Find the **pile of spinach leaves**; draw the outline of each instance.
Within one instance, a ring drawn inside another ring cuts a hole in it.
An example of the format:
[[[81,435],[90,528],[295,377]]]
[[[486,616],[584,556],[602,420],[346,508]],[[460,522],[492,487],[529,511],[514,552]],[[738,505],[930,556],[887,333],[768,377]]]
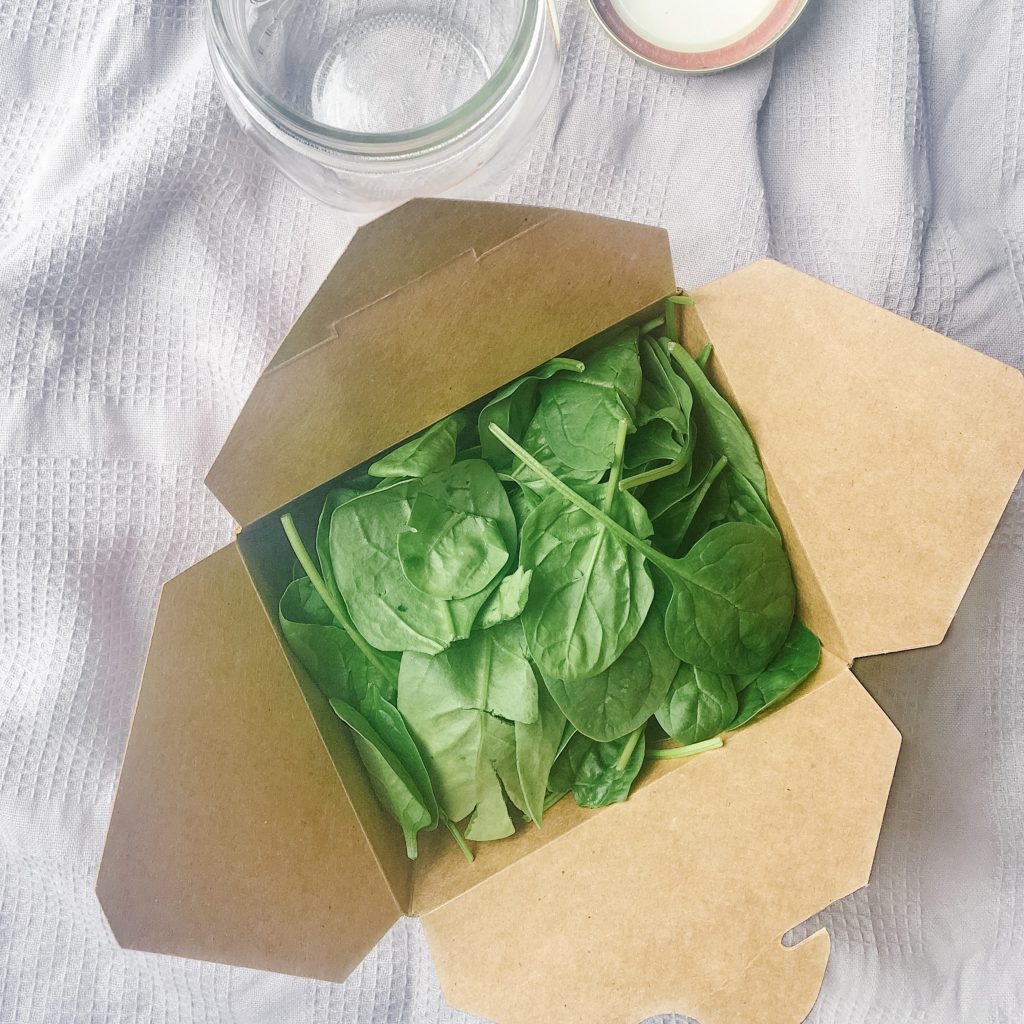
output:
[[[672,336],[672,305],[664,318],[597,336],[570,358],[556,358],[473,406],[442,420],[350,477],[326,498],[310,552],[288,514],[282,521],[300,568],[280,600],[282,635],[353,735],[375,792],[403,829],[410,858],[416,856],[418,833],[444,824],[469,857],[466,840],[502,839],[527,818],[540,826],[545,810],[570,791],[581,806],[603,806],[626,798],[646,759],[685,756],[721,745],[721,733],[740,727],[788,695],[819,664],[820,642],[796,617],[793,574],[768,506],[765,476],[754,444],[742,421],[704,373],[710,348],[694,360]]]

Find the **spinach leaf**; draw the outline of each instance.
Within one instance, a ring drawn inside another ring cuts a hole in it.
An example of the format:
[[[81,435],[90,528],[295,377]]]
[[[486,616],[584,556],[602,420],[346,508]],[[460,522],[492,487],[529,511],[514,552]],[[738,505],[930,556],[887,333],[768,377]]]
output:
[[[654,591],[642,555],[626,545],[601,523],[557,494],[551,494],[529,515],[522,530],[520,559],[523,567],[534,571],[522,619],[530,652],[545,678],[559,679],[569,683],[594,676],[608,668],[634,639],[649,611]],[[627,532],[649,535],[651,526],[641,505],[630,494],[618,494],[611,513]]]
[[[445,418],[403,444],[369,466],[367,472],[370,477],[390,479],[418,478],[451,465],[455,459],[458,434],[467,421],[461,411]]]
[[[763,527],[744,523],[727,523],[708,531],[670,571],[674,591],[666,616],[667,641],[680,660],[714,673],[737,674],[758,671],[767,665],[783,645],[792,622],[795,608],[795,589],[789,562],[777,535]]]
[[[357,496],[360,492],[352,488],[338,487],[328,492],[318,522],[315,540],[315,547],[323,579],[328,589],[335,598],[340,599],[340,595],[331,565],[329,540],[331,516],[336,508]]]
[[[519,799],[513,796],[513,800],[537,826],[541,825],[550,771],[561,746],[567,720],[544,687],[539,688],[537,721],[533,723],[515,722],[515,756],[521,795]]]
[[[720,458],[696,479],[691,475],[690,482],[683,480],[676,482],[670,477],[652,483],[644,494],[645,504],[651,516],[655,542],[661,549],[674,554],[685,547],[684,539],[695,521],[716,480],[727,464],[725,458]]]
[[[503,487],[493,469],[484,460],[468,460],[424,479],[412,505],[407,530],[398,536],[398,553],[406,577],[423,593],[449,601],[477,594],[496,578],[506,566],[516,542],[517,530],[513,512]]]
[[[736,472],[731,466],[727,466],[722,475],[723,490],[729,500],[723,515],[731,521],[752,523],[763,526],[778,534],[778,529],[771,514],[754,487],[743,475]]]
[[[610,741],[624,736],[645,723],[662,703],[680,663],[666,642],[665,621],[668,587],[656,581],[654,599],[647,617],[633,641],[625,648],[620,657],[603,671],[593,677],[568,683],[556,678],[545,678],[546,686],[566,717],[579,732],[598,741]]]
[[[585,472],[566,466],[556,457],[543,433],[539,420],[535,417],[528,426],[523,443],[543,466],[560,478],[575,485],[586,483],[596,483],[601,479],[608,468],[607,464],[595,471]],[[536,496],[537,502],[549,493],[550,489],[542,477],[538,476],[528,465],[518,462],[507,475],[508,479],[517,484],[524,492]]]
[[[582,807],[601,807],[625,800],[643,765],[646,741],[641,733],[624,769],[617,769],[617,763],[631,737],[624,737],[615,741],[600,743],[576,732],[559,755],[551,772],[549,785],[553,793],[572,791],[577,804]]]
[[[722,674],[705,672],[690,665],[681,663],[666,698],[656,713],[657,721],[668,735],[685,745],[694,744],[717,735],[724,731],[735,717],[738,705],[732,677]]]
[[[784,699],[817,668],[820,660],[821,645],[819,639],[800,620],[795,620],[783,647],[773,661],[752,680],[747,681],[738,692],[738,710],[727,728],[731,730],[739,728],[761,713]]]
[[[460,821],[481,805],[481,818],[467,829],[468,838],[481,838],[482,833],[505,829],[505,819],[498,811],[495,793],[499,771],[511,796],[519,787],[514,752],[515,737],[514,722],[532,724],[540,717],[537,679],[527,657],[521,625],[516,621],[473,633],[471,637],[432,657],[409,651],[403,656],[398,685],[398,707],[423,755],[442,809],[452,821]]]
[[[330,538],[331,560],[340,593],[360,634],[379,650],[436,653],[454,641],[468,636],[477,614],[493,588],[487,588],[469,597],[448,602],[426,594],[408,580],[399,555],[397,537],[407,529],[413,503],[423,483],[417,480],[397,482],[363,494],[336,509],[331,520]],[[472,463],[461,463],[455,468],[462,468]]]
[[[688,385],[674,370],[670,359],[666,351],[650,337],[643,337],[640,342],[640,357],[643,376],[642,396],[645,389],[657,398],[649,397],[647,403],[651,408],[660,408],[673,407],[678,408],[688,423],[692,414],[693,404],[693,395]]]
[[[344,629],[339,625],[306,576],[289,584],[280,601],[279,616],[282,635],[314,682],[325,695],[359,705],[369,689],[376,688],[388,699],[394,699],[397,685],[398,661],[376,651],[378,664],[372,663]]]
[[[371,786],[381,803],[398,821],[405,837],[408,857],[415,859],[417,855],[417,838],[419,831],[436,827],[438,816],[438,809],[431,790],[429,797],[420,789],[397,753],[373,726],[364,714],[346,702],[335,698],[330,701],[337,715],[353,730],[357,750],[370,778]],[[401,717],[391,723],[395,732],[405,732]],[[409,756],[417,750],[409,737]],[[417,751],[414,758],[420,759]]]
[[[563,464],[583,473],[603,471],[611,465],[620,421],[632,422],[640,396],[641,374],[635,332],[631,332],[597,353],[583,372],[573,377],[556,378],[543,385],[536,415],[539,427],[557,459]]]
[[[724,455],[735,470],[749,481],[764,505],[767,505],[766,481],[757,451],[749,433],[737,414],[711,383],[697,364],[680,345],[668,341],[665,348],[683,373],[697,400],[693,415],[698,419],[698,429],[716,455]]]
[[[782,646],[792,621],[795,604],[795,590],[790,565],[778,537],[766,528],[744,523],[727,523],[709,532],[681,559],[675,559],[659,551],[546,470],[526,450],[493,426],[492,431],[519,458],[533,465],[533,469],[579,512],[593,520],[623,544],[664,572],[674,590],[665,619],[668,643],[679,659],[708,670],[734,674],[757,671],[766,666]],[[551,672],[540,661],[531,641],[531,651],[545,675],[572,678],[570,673]],[[532,591],[524,617],[529,613],[533,597]]]
[[[478,420],[481,454],[494,468],[500,470],[511,466],[512,458],[489,431],[489,423],[495,423],[511,436],[522,438],[536,408],[538,386],[540,381],[548,379],[561,372],[578,373],[584,369],[584,364],[578,360],[565,358],[554,358],[531,373],[517,379],[498,391],[482,409]]]
[[[486,629],[504,622],[514,620],[522,614],[528,598],[530,582],[532,578],[532,570],[520,568],[504,577],[482,609],[476,624],[477,628]]]

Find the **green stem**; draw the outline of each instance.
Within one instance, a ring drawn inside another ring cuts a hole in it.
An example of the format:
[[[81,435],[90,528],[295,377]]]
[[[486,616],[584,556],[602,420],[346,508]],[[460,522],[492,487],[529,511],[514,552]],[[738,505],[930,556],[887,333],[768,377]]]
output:
[[[624,747],[615,765],[615,769],[620,772],[625,771],[635,750],[636,746],[644,731],[645,726],[640,726],[630,734]]]
[[[281,517],[282,526],[297,559],[309,578],[310,582],[339,625],[364,655],[379,671],[384,672],[384,667],[376,651],[368,645],[326,586],[322,577],[300,537],[291,514],[287,513]]]
[[[618,491],[623,469],[624,451],[628,427],[628,423],[624,420],[619,420],[612,464],[603,499],[603,511],[607,514],[611,513],[616,495]]]
[[[690,459],[687,455],[673,460],[663,465],[620,480],[619,485],[619,491],[625,491],[671,476],[685,468]]]
[[[680,339],[676,311],[671,307],[681,305],[693,305],[693,301],[689,296],[679,295],[666,297],[665,304],[665,316],[664,321],[667,333],[671,341],[678,343]]]
[[[665,324],[665,316],[661,315],[650,320],[640,326],[639,332],[641,336],[649,334]]]
[[[440,815],[443,822],[452,836],[456,844],[462,852],[464,856],[469,863],[473,863],[474,859],[474,855],[457,827],[448,817],[443,811]]]
[[[678,561],[657,550],[642,540],[573,490],[544,466],[532,455],[495,424],[491,423],[489,428],[494,436],[510,451],[550,486],[572,504],[600,523],[622,542],[640,553],[649,561],[673,577],[678,574]]]
[[[697,356],[695,361],[701,370],[704,370],[713,353],[713,345],[710,343],[706,343]]]
[[[683,539],[690,527],[701,505],[712,485],[725,467],[728,461],[725,456],[721,456],[708,472],[697,490],[697,499],[691,506],[689,515],[679,529],[679,537]]]
[[[709,750],[721,748],[724,744],[721,736],[717,736],[707,740],[684,746],[648,749],[645,755],[646,760],[662,760],[682,758],[692,756]]]
[[[549,794],[546,798],[543,805],[544,814],[563,799],[571,791],[567,790],[562,792]]]

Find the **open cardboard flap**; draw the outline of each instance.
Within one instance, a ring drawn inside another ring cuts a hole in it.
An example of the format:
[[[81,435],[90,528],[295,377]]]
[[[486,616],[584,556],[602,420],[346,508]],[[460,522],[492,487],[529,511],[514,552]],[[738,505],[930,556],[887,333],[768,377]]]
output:
[[[411,866],[366,784],[360,766],[351,752],[343,786],[234,544],[229,545],[164,585],[97,882],[97,893],[116,938],[122,946],[334,980],[345,978],[407,907]],[[374,829],[396,848],[390,859],[368,842],[364,829]]]
[[[713,377],[743,416],[756,441],[769,478],[771,505],[781,523],[797,575],[806,618],[833,651],[846,659],[936,644],[942,640],[1024,466],[1024,380],[1020,372],[916,324],[773,261],[761,261],[696,290],[684,318],[684,339],[693,352],[709,340],[714,344]]]
[[[316,320],[303,318],[284,343],[294,355],[262,374],[207,476],[207,485],[241,525],[247,524],[494,389],[550,357],[663,298],[675,288],[667,234],[661,229],[565,211],[511,213],[507,205],[413,202],[356,235],[369,266],[403,265],[407,239],[425,237],[432,209],[465,208],[451,242],[429,230],[437,252],[463,251],[379,300],[344,317],[350,299],[334,274],[316,296]],[[492,247],[482,252],[462,248],[471,241]],[[412,244],[417,260],[430,263],[418,243]],[[338,313],[333,301],[336,288],[341,290]]]
[[[819,931],[794,948],[783,947],[780,939],[793,926],[867,882],[900,742],[899,734],[840,659],[826,654],[817,675],[790,703],[729,738],[726,747],[683,763],[664,763],[623,803],[595,812],[581,812],[566,800],[563,812],[581,821],[562,832],[559,803],[550,814],[556,837],[546,843],[530,832],[521,840],[537,848],[515,861],[504,851],[480,850],[480,859],[502,859],[501,869],[457,895],[447,887],[442,863],[417,872],[415,899],[449,1004],[506,1024],[577,1024],[635,1024],[656,1013],[684,1013],[711,1024],[798,1024],[807,1015],[819,991],[829,951],[828,933]]]

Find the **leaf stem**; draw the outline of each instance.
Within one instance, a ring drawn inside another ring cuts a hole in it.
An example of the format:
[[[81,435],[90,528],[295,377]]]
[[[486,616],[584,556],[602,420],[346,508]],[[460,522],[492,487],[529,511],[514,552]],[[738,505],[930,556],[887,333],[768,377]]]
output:
[[[546,798],[543,805],[544,814],[563,799],[571,791],[567,790],[562,792],[549,794]]]
[[[474,862],[474,855],[457,827],[444,812],[441,812],[441,817],[445,825],[452,836],[456,844],[462,852],[469,864]]]
[[[624,453],[628,424],[626,420],[619,420],[615,443],[614,452],[609,478],[607,482],[603,500],[603,510],[606,514],[610,514],[614,504],[614,500],[618,492],[623,469]]]
[[[641,725],[630,734],[624,747],[615,765],[615,769],[620,772],[625,771],[633,754],[639,740],[643,734],[645,726]]]
[[[651,333],[659,327],[663,326],[665,323],[665,316],[661,315],[650,320],[640,326],[639,331],[640,335],[643,336]]]
[[[368,660],[381,672],[385,671],[377,652],[365,641],[329,590],[303,542],[294,523],[291,513],[287,513],[281,517],[282,526],[295,555],[317,593],[341,627]]]
[[[672,576],[678,573],[677,561],[654,548],[636,536],[601,510],[577,493],[538,461],[534,456],[516,442],[496,424],[490,423],[489,428],[494,436],[509,450],[550,486],[572,504],[599,522],[623,543],[637,551],[653,564]]]
[[[708,472],[697,490],[698,495],[697,499],[691,506],[689,515],[679,529],[679,537],[683,539],[692,524],[700,507],[707,495],[712,485],[725,467],[728,462],[726,456],[721,456]]]
[[[713,346],[710,342],[705,344],[697,356],[695,361],[701,370],[704,370],[713,353]]]
[[[683,469],[689,461],[689,456],[683,456],[650,470],[645,471],[623,479],[619,481],[619,491],[626,491],[673,475]]]
[[[709,750],[721,748],[724,744],[722,736],[716,736],[707,740],[684,746],[648,749],[645,755],[646,760],[662,760],[682,758],[692,756]]]

